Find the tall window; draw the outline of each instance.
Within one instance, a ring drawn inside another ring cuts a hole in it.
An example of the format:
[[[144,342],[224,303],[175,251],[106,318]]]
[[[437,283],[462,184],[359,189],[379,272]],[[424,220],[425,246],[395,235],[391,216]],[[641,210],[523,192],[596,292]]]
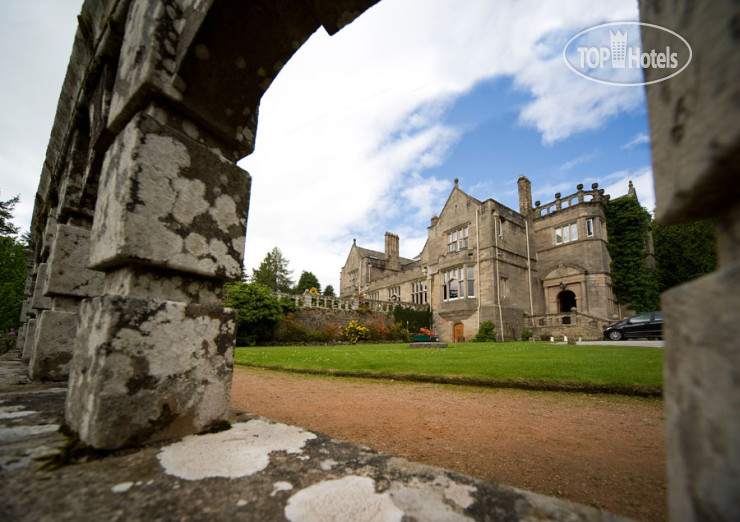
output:
[[[586,225],[587,237],[589,238],[594,237],[594,219],[589,217],[586,221]]]
[[[555,229],[555,235],[556,245],[567,243],[578,239],[578,232],[577,225],[578,224],[574,223],[561,227]]]
[[[420,280],[422,281],[411,282],[411,290],[412,302],[416,304],[428,304],[427,291],[427,280]]]
[[[500,277],[500,285],[501,297],[504,298],[508,296],[508,278],[504,277]]]
[[[460,267],[447,271],[442,274],[443,277],[442,286],[443,301],[448,301],[466,298],[471,298],[475,297],[474,284],[475,279],[474,274],[474,267]]]
[[[388,289],[388,300],[400,300],[400,287],[391,287],[389,288]]]
[[[468,248],[469,227],[466,226],[452,232],[448,233],[448,252],[456,252],[462,249]]]

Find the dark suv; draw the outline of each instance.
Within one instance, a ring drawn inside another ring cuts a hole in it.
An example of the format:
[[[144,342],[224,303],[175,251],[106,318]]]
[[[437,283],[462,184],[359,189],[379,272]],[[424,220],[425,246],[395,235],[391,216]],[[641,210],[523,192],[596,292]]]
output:
[[[621,321],[605,329],[604,336],[612,340],[616,341],[628,338],[662,338],[662,312],[657,311],[653,312],[642,313]]]

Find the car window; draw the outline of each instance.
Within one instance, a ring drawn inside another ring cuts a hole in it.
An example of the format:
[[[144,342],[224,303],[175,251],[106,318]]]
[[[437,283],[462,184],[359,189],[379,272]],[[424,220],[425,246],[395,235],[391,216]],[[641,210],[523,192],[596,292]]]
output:
[[[654,320],[657,321],[662,321],[662,312],[660,311],[654,313]]]
[[[630,325],[631,324],[642,323],[650,321],[650,313],[642,313],[644,314],[639,314],[633,317],[628,321]]]

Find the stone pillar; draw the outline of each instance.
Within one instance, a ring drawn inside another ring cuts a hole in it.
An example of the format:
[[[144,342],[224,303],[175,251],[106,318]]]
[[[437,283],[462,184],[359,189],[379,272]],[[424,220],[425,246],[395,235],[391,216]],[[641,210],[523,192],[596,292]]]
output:
[[[83,302],[66,410],[67,422],[89,446],[110,449],[199,432],[225,418],[228,414],[237,312],[221,307],[223,281],[240,279],[243,254],[250,183],[249,175],[195,138],[198,130],[191,127],[187,136],[168,126],[169,113],[152,107],[135,115],[113,141],[104,160],[91,238],[90,266],[105,273],[102,295]]]
[[[80,303],[83,298],[100,295],[102,288],[102,274],[87,268],[89,261],[89,230],[78,226],[54,224],[53,242],[49,254],[48,262],[42,265],[45,269],[45,276],[40,290],[49,304],[48,309],[42,310],[37,319],[35,348],[30,355],[29,376],[32,380],[45,380],[62,381],[68,378],[70,363],[72,359]]]
[[[37,334],[36,336],[37,328],[38,318],[44,310],[50,310],[52,304],[51,299],[43,296],[43,290],[47,275],[48,263],[40,263],[36,268],[36,273],[33,282],[33,291],[29,299],[31,311],[29,313],[31,317],[27,324],[25,339],[22,355],[23,361],[28,361],[32,358],[36,348]]]
[[[670,290],[662,296],[665,324],[665,381],[670,519],[676,521],[715,520],[740,520],[740,378],[740,320],[740,191],[736,180],[740,169],[740,105],[737,98],[740,81],[740,41],[737,28],[740,15],[737,3],[728,1],[702,2],[676,1],[669,6],[662,2],[646,1],[640,3],[642,21],[659,25],[676,32],[688,41],[693,51],[692,61],[684,71],[667,81],[646,86],[657,204],[657,220],[669,224],[711,218],[717,225],[719,268],[712,274]],[[663,31],[643,31],[643,52],[666,48],[670,34]],[[659,71],[646,69],[645,80],[649,82]]]

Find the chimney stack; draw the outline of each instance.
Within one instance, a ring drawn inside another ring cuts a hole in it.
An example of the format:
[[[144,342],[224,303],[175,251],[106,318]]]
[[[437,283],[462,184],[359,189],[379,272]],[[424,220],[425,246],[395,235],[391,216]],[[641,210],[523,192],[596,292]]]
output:
[[[385,238],[386,269],[397,271],[400,271],[399,239],[398,235],[386,231]]]

